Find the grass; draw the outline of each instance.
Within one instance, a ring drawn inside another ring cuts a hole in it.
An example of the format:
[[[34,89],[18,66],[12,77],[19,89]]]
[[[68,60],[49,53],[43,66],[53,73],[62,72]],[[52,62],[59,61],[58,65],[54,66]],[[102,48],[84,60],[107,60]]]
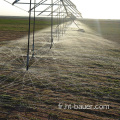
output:
[[[10,19],[0,19],[0,30],[3,31],[20,31],[23,32],[21,31],[26,32],[28,31],[28,25],[29,21],[26,19],[12,19],[8,18]],[[42,19],[38,20],[37,18],[36,23],[36,30],[39,30],[47,27],[50,26],[51,21],[49,20],[51,19],[46,20],[48,19],[44,19],[40,20]],[[33,19],[31,22],[31,25],[33,25]],[[54,25],[56,23],[54,20]],[[33,31],[32,28],[31,31]]]
[[[11,17],[5,18],[1,17],[0,20],[0,41],[11,40],[12,40],[23,37],[25,35],[27,35],[28,31],[28,26],[29,22],[28,18],[15,18],[15,19]],[[49,27],[51,23],[51,21],[48,17],[48,19],[44,18],[37,18],[35,22],[36,22],[35,31],[43,29]],[[33,30],[33,18],[31,21],[31,33]],[[56,24],[57,22],[58,21],[54,19],[53,24]]]
[[[104,20],[100,19],[102,20],[98,19],[86,19],[84,20],[80,20],[81,22],[85,24],[93,30],[98,33],[103,37],[110,40],[120,43],[120,26],[119,28],[120,24],[120,20]]]

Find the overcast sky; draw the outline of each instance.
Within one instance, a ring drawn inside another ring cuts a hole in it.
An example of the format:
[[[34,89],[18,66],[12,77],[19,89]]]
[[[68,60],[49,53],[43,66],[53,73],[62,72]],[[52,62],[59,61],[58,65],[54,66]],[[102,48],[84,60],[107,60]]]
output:
[[[86,18],[93,18],[108,19],[120,19],[120,0],[71,0],[77,7],[77,9],[81,12],[83,17]],[[16,16],[20,15],[18,16],[24,16],[28,15],[28,13],[17,8],[7,3],[3,0],[0,0],[0,15],[5,15]],[[10,1],[15,1],[13,0],[7,0]]]

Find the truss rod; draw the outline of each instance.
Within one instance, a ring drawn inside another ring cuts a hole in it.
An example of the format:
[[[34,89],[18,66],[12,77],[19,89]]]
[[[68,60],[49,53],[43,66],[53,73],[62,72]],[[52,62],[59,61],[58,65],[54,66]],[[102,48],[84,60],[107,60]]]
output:
[[[29,3],[17,2],[16,4],[31,4]],[[52,4],[48,4],[46,3],[47,4],[44,3],[41,5],[50,5]],[[60,4],[54,4],[52,5],[57,5],[58,6]],[[35,3],[37,4],[38,4],[40,3]],[[33,4],[34,4],[34,3],[30,3]],[[66,6],[68,6],[67,4]]]
[[[74,22],[76,26],[80,29],[79,27],[74,21],[71,17],[72,16],[69,16],[68,11],[66,7],[65,5],[64,7],[64,4],[63,0],[61,0],[61,1],[63,5],[67,14],[67,17],[68,15],[73,22]],[[72,14],[72,13],[71,12],[71,14]]]
[[[82,17],[81,13],[77,10],[76,5],[75,7],[71,6],[72,9],[75,9],[73,10],[80,14],[81,18]],[[70,0],[66,0],[66,2],[65,0],[66,4],[71,5]],[[72,2],[72,4],[73,4],[73,3]]]
[[[41,1],[34,6],[34,7],[29,10],[30,11],[39,6],[47,1],[48,0],[41,0]]]
[[[55,13],[56,13],[57,10],[58,12],[59,8],[59,7],[52,12]],[[52,14],[51,12],[48,16]]]
[[[75,9],[76,7],[76,5],[69,0],[64,0],[66,1],[64,2],[68,1],[67,2],[73,6],[74,6]]]
[[[69,9],[69,6],[66,7],[70,10],[69,11],[73,12],[71,13],[74,14],[76,17],[76,14],[80,16],[82,16],[80,14],[75,11],[71,6]]]
[[[44,12],[52,7],[52,5],[50,5],[50,6],[43,10],[42,12],[37,15],[38,16],[42,14]],[[58,0],[53,3],[54,4],[56,4],[60,1]]]

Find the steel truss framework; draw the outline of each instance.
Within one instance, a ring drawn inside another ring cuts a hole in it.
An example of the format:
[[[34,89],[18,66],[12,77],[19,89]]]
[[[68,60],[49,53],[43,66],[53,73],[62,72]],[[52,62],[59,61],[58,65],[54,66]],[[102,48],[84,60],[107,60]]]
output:
[[[34,57],[35,41],[35,24],[36,16],[42,16],[51,17],[51,40],[50,49],[52,48],[54,40],[53,37],[53,19],[56,18],[57,20],[57,25],[55,29],[56,33],[56,37],[57,37],[59,41],[59,37],[62,33],[62,36],[65,32],[65,30],[68,25],[68,20],[74,22],[75,25],[79,28],[79,27],[75,21],[74,20],[78,18],[82,18],[82,16],[80,12],[77,9],[74,3],[73,3],[69,0],[3,0],[6,2],[13,5],[14,6],[29,13],[29,22],[28,39],[27,53],[27,57],[26,70],[30,69],[29,68],[29,60],[30,54],[29,56],[30,48],[30,36],[31,24],[32,14],[34,19],[33,28],[33,32],[32,49],[32,57]]]

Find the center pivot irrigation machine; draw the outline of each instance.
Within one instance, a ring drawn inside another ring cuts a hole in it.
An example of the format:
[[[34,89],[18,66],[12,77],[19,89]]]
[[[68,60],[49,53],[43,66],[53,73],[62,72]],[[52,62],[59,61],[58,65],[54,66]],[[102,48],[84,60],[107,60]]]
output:
[[[77,9],[74,3],[73,3],[69,0],[13,0],[3,0],[6,2],[16,7],[29,13],[29,23],[28,38],[27,55],[27,59],[26,70],[30,69],[29,68],[29,60],[30,54],[29,56],[30,48],[30,37],[31,25],[32,13],[33,15],[34,20],[33,25],[33,34],[32,51],[32,57],[34,57],[35,41],[35,24],[36,16],[52,17],[51,18],[51,41],[50,48],[51,50],[54,41],[53,37],[53,19],[56,18],[57,18],[58,22],[57,21],[56,32],[56,33],[59,38],[59,34],[63,34],[65,30],[64,29],[66,28],[67,24],[68,21],[72,21],[78,28],[79,30],[79,27],[77,23],[76,24],[75,19],[80,18],[82,18],[82,16],[80,12]],[[61,27],[61,23],[62,25],[62,30]],[[37,12],[37,15],[36,14]]]

